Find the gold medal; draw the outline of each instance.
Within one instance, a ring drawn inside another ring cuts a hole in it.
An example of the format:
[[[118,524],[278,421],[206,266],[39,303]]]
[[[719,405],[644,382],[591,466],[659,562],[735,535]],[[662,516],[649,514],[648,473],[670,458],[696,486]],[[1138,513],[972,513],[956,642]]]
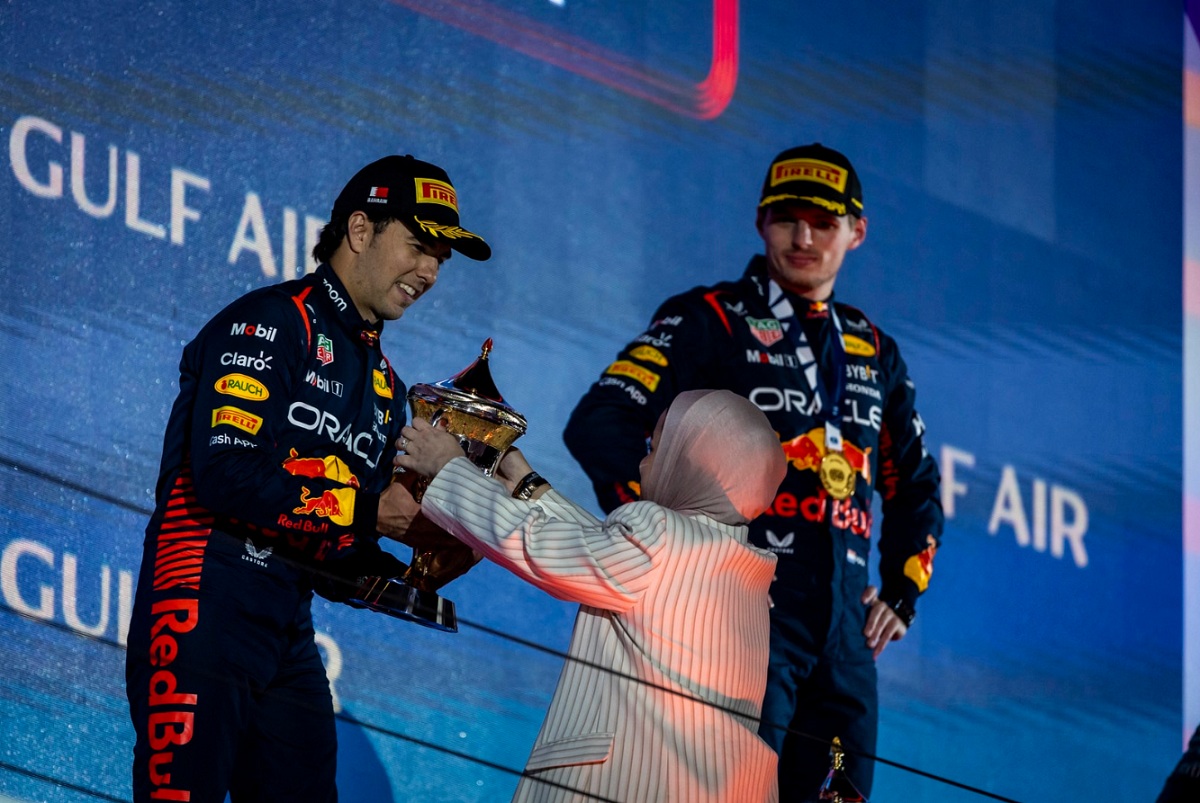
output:
[[[839,500],[847,499],[853,494],[856,480],[855,472],[845,455],[838,451],[829,451],[822,458],[818,472],[822,484],[832,497]]]

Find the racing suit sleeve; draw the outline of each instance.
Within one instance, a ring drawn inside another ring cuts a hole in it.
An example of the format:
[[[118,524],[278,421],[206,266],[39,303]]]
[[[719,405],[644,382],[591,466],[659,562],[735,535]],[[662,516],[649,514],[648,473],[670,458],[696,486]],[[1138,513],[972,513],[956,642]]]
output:
[[[902,603],[914,611],[917,598],[927,589],[933,569],[933,559],[941,540],[944,521],[939,492],[940,472],[924,441],[924,424],[915,408],[915,388],[895,342],[880,332],[881,367],[887,378],[887,393],[881,427],[878,490],[882,499],[882,518],[879,544],[881,588],[880,599],[891,605]]]
[[[678,295],[660,305],[646,331],[624,347],[576,405],[562,434],[567,448],[591,480],[601,509],[607,514],[619,506],[640,499],[640,462],[648,452],[648,444],[658,419],[679,392],[704,387],[721,387],[709,379],[712,351],[731,343],[714,310],[718,300],[707,301]]]
[[[364,484],[334,452],[322,455],[295,454],[285,439],[293,389],[300,385],[310,344],[304,304],[281,293],[254,294],[234,302],[214,318],[185,350],[180,368],[181,400],[192,399],[191,416],[172,416],[188,420],[187,456],[192,466],[198,502],[216,514],[267,529],[277,529],[310,500],[324,504],[326,529],[304,533],[320,541],[335,542],[343,535],[359,534],[374,540],[379,494],[364,491]]]

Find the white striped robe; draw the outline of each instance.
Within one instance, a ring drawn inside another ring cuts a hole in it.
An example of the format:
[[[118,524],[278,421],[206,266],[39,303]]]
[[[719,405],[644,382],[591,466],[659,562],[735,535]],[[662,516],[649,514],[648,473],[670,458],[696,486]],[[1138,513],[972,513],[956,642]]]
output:
[[[499,481],[486,477],[467,460],[456,458],[439,472],[421,502],[428,517],[495,562],[560,599],[581,603],[564,669],[513,800],[526,802],[608,800],[623,803],[757,803],[777,801],[777,756],[756,734],[765,686],[769,635],[768,593],[776,556],[747,544],[747,527],[726,525],[701,516],[689,517],[647,501],[626,504],[602,522],[552,489],[533,502],[513,500]]]

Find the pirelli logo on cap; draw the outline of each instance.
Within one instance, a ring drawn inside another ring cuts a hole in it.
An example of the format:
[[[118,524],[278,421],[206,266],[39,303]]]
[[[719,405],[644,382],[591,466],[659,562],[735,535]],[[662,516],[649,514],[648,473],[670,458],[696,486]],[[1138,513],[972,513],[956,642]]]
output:
[[[660,375],[626,360],[621,360],[611,364],[604,374],[627,377],[636,381],[652,392],[655,391],[660,380]]]
[[[257,434],[264,420],[234,406],[223,406],[212,410],[212,427],[227,424],[243,430],[251,434]]]
[[[423,178],[416,178],[416,199],[418,203],[437,203],[451,208],[458,212],[455,189],[449,184],[435,179]]]
[[[847,171],[843,168],[828,162],[812,159],[792,159],[779,162],[773,165],[771,171],[771,187],[794,181],[811,181],[826,185],[844,194],[847,181]]]

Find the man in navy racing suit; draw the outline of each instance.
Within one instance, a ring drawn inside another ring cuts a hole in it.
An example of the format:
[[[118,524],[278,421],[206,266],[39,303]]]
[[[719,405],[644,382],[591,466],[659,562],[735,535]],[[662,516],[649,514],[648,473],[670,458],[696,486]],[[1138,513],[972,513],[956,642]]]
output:
[[[564,433],[565,444],[587,473],[605,512],[638,498],[638,465],[658,416],[680,391],[725,387],[747,397],[769,416],[790,466],[773,505],[751,524],[750,541],[778,555],[777,577],[772,586],[771,654],[760,735],[780,754],[780,794],[783,801],[813,800],[829,768],[830,741],[837,736],[846,750],[846,770],[859,791],[870,793],[878,717],[875,661],[890,641],[902,638],[913,620],[916,600],[928,584],[943,525],[937,464],[923,446],[923,425],[914,407],[915,390],[895,342],[857,309],[833,300],[833,287],[846,253],[864,242],[866,231],[859,180],[846,156],[817,144],[786,150],[774,159],[763,186],[757,219],[766,254],[753,257],[741,278],[672,296],[657,309],[647,330],[624,348],[577,404]],[[868,584],[874,493],[881,495],[880,592]]]
[[[380,349],[380,331],[431,288],[452,248],[476,260],[487,260],[491,250],[482,239],[459,226],[456,193],[443,169],[407,156],[390,156],[362,168],[340,193],[314,252],[319,269],[300,279],[252,291],[218,313],[185,348],[180,367],[180,389],[167,425],[153,516],[148,525],[128,641],[126,684],[136,738],[133,767],[134,799],[221,803],[228,791],[234,801],[334,801],[337,746],[331,694],[314,638],[311,610],[313,591],[338,601],[348,600],[359,576],[398,576],[407,567],[377,544],[381,535],[404,540],[420,508],[390,481],[400,431],[406,420],[404,387]]]

